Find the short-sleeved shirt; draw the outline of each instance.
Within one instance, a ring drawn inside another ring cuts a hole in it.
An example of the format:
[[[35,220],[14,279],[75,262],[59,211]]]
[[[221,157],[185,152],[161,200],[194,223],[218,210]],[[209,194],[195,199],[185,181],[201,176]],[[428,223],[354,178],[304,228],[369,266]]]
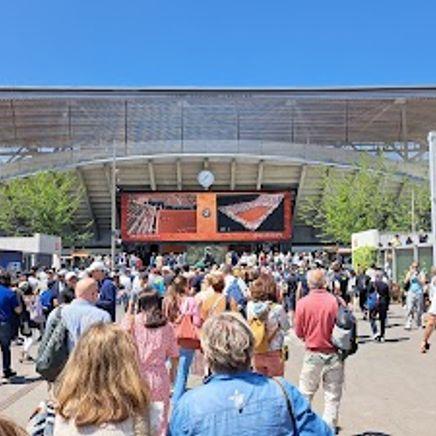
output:
[[[75,299],[74,301],[62,308],[62,316],[69,334],[69,346],[70,350],[74,347],[84,332],[93,325],[99,323],[111,323],[111,318],[109,313],[97,307],[93,304],[83,299]],[[54,317],[55,311],[53,311],[48,318],[47,323],[49,325]]]
[[[17,295],[7,287],[0,285],[0,322],[7,323],[11,322],[13,320],[15,308],[19,306]]]

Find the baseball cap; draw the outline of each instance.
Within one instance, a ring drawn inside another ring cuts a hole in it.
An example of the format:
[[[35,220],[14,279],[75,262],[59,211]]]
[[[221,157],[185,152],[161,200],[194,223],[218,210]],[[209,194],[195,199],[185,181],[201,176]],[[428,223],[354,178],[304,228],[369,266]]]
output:
[[[74,278],[77,278],[77,276],[75,272],[71,271],[69,272],[65,275],[65,280],[68,281],[69,281]]]
[[[95,261],[87,268],[88,273],[91,273],[95,271],[101,271],[105,272],[108,270],[102,261]]]

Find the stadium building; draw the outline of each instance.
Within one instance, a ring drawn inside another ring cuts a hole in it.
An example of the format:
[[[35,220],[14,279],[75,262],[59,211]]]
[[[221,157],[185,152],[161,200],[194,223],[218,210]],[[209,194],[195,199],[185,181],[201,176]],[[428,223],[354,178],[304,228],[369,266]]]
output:
[[[167,249],[182,248],[194,243],[257,244],[275,242],[285,245],[313,246],[320,243],[314,230],[301,221],[298,211],[306,199],[323,196],[321,174],[353,171],[362,152],[374,156],[382,153],[388,156],[396,172],[417,179],[427,179],[427,133],[436,127],[436,87],[373,87],[367,88],[284,89],[188,89],[0,88],[0,180],[26,176],[42,170],[73,170],[86,195],[75,219],[78,226],[84,226],[92,220],[93,239],[89,247],[108,248],[115,233],[126,243],[150,246],[163,243]],[[403,186],[399,178],[390,181],[390,189],[400,193]]]

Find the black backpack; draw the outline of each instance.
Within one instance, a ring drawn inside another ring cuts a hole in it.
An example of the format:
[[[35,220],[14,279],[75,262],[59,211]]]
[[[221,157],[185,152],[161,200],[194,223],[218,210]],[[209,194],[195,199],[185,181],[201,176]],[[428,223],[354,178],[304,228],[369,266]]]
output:
[[[54,382],[64,367],[69,356],[68,341],[68,331],[62,316],[62,310],[60,306],[59,308],[55,309],[54,319],[44,333],[40,347],[39,346],[36,362],[36,370],[43,378],[49,382]]]
[[[358,348],[357,333],[357,322],[351,310],[339,303],[338,314],[331,338],[333,344],[336,348],[342,359],[343,360],[349,356],[355,354]]]

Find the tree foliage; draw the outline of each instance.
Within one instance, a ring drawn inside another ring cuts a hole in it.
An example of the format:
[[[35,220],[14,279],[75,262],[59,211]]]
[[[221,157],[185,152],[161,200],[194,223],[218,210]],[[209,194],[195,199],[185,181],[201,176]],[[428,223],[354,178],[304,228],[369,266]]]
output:
[[[28,178],[11,180],[0,184],[0,232],[8,236],[25,236],[37,233],[42,233],[61,236],[67,245],[80,245],[90,237],[88,230],[90,223],[83,229],[74,228],[74,215],[78,209],[84,193],[83,189],[79,187],[77,179],[72,172],[42,172]]]
[[[383,231],[410,231],[412,227],[412,191],[414,195],[415,212],[414,217],[416,229],[422,228],[428,230],[430,226],[430,197],[428,183],[413,181],[405,176],[400,179],[401,194],[392,190],[392,180],[399,178],[388,163],[382,159],[378,160],[375,166],[367,159],[363,158],[356,166],[355,171],[346,173],[330,170],[321,175],[322,193],[321,198],[311,198],[301,205],[299,212],[304,222],[318,230],[320,238],[325,241],[349,244],[353,233],[374,228]]]
[[[353,266],[356,270],[358,266],[364,269],[364,270],[368,269],[371,265],[376,263],[377,259],[377,249],[371,247],[367,247],[363,246],[365,247],[360,247],[353,251],[352,262],[353,260]]]

